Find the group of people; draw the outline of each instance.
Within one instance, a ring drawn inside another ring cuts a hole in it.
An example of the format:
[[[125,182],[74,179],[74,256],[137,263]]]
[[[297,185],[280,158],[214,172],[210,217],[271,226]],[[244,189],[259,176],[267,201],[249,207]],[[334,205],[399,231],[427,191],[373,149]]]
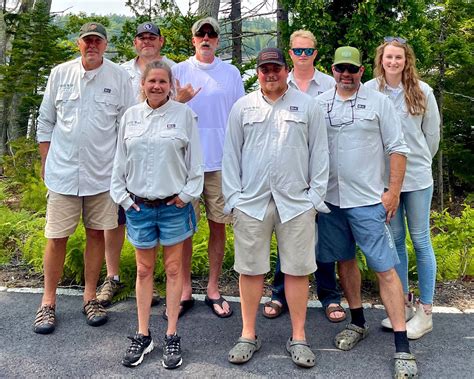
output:
[[[107,31],[99,23],[86,23],[79,32],[78,45],[82,56],[52,69],[40,110],[37,135],[43,166],[42,173],[48,192],[44,269],[45,291],[33,325],[35,333],[52,333],[56,327],[55,292],[63,270],[67,241],[82,217],[86,230],[84,312],[88,324],[96,327],[107,322],[106,307],[120,286],[119,263],[126,225],[127,237],[136,250],[138,328],[121,362],[128,367],[138,366],[155,346],[149,329],[150,309],[153,299],[153,273],[158,246],[163,246],[163,259],[166,273],[166,306],[163,315],[167,322],[162,365],[168,369],[182,365],[181,340],[177,332],[177,319],[194,306],[191,284],[192,239],[200,213],[199,198],[204,202],[210,231],[208,251],[210,272],[205,302],[218,317],[229,317],[234,312],[217,288],[224,254],[226,223],[234,224],[235,269],[240,275],[242,333],[227,356],[230,363],[241,364],[250,360],[263,344],[256,331],[256,318],[266,273],[270,271],[270,241],[274,232],[278,243],[278,259],[272,299],[263,306],[263,315],[271,319],[289,309],[292,331],[285,347],[295,365],[312,368],[316,362],[305,333],[309,275],[315,272],[318,296],[330,321],[339,322],[346,318],[336,278],[336,262],[340,283],[348,302],[351,321],[335,338],[335,346],[348,351],[369,334],[361,302],[361,279],[355,256],[357,244],[376,275],[387,314],[381,325],[393,329],[395,342],[394,368],[396,377],[417,377],[416,357],[410,352],[408,339],[417,339],[432,330],[432,308],[436,271],[436,263],[429,234],[429,214],[433,183],[430,166],[439,144],[439,115],[432,89],[417,77],[414,54],[407,41],[399,37],[386,37],[375,56],[375,79],[361,84],[364,69],[358,48],[343,46],[335,51],[331,77],[313,68],[318,51],[314,34],[302,29],[291,34],[289,55],[294,66],[291,71],[282,50],[266,47],[258,53],[256,70],[260,88],[246,95],[238,69],[216,57],[220,31],[218,22],[210,16],[197,21],[191,29],[195,55],[177,65],[159,53],[165,41],[159,28],[149,21],[138,26],[134,41],[137,57],[120,67],[103,57],[107,44]],[[415,308],[409,291],[405,219],[416,251],[421,297]],[[96,290],[105,254],[107,269],[107,280]]]

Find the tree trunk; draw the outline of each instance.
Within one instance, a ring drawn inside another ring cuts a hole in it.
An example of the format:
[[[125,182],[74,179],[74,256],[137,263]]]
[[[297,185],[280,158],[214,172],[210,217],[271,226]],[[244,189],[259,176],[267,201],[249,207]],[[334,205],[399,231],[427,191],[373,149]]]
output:
[[[198,7],[198,14],[202,16],[210,16],[216,19],[217,21],[218,17],[219,10],[220,4],[220,0],[199,0]]]
[[[446,68],[444,51],[441,49],[438,68],[439,72],[439,78],[437,84],[438,99],[438,103],[440,115],[440,141],[441,147],[443,140],[443,132],[444,122],[443,117],[444,95],[444,90],[445,72]],[[444,170],[443,151],[441,148],[438,154],[438,202],[441,212],[444,208]],[[445,40],[445,21],[443,15],[441,15],[440,32],[439,40],[440,44],[443,44]]]
[[[282,0],[277,0],[277,47],[281,49],[285,50],[285,48],[288,44],[288,27],[289,21],[288,16],[288,12]]]
[[[231,21],[232,37],[232,60],[238,64],[242,64],[242,30],[241,7],[241,0],[231,0],[231,10],[230,17]]]

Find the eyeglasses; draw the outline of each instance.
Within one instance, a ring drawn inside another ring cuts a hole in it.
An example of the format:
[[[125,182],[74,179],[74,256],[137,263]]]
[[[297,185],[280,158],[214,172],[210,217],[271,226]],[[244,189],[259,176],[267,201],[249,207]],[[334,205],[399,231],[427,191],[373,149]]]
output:
[[[347,126],[353,124],[355,118],[354,109],[357,101],[359,88],[357,90],[355,98],[356,99],[349,99],[350,103],[352,115],[351,120],[346,122],[338,123],[333,123],[333,119],[331,119],[331,113],[333,109],[335,99],[336,91],[337,90],[334,90],[334,94],[332,100],[330,104],[328,102],[327,107],[327,111],[329,122],[331,127],[338,127]]]
[[[260,70],[261,73],[265,75],[268,74],[272,73],[272,72],[276,74],[280,73],[284,66],[276,65],[272,66],[267,66],[259,67],[258,70]]]
[[[314,48],[291,48],[292,52],[297,56],[302,56],[303,53],[303,51],[306,56],[310,56],[313,55],[313,54],[316,49]]]
[[[395,41],[403,45],[406,44],[407,40],[403,38],[399,37],[390,36],[386,36],[385,38],[384,36],[384,42],[390,43],[391,42]]]
[[[343,73],[347,70],[350,74],[355,74],[359,72],[360,69],[361,68],[351,64],[335,64],[334,67],[335,71],[339,73]]]
[[[207,34],[210,39],[213,39],[218,37],[218,34],[214,31],[203,31],[199,30],[195,32],[194,36],[200,38],[204,38],[206,34]]]

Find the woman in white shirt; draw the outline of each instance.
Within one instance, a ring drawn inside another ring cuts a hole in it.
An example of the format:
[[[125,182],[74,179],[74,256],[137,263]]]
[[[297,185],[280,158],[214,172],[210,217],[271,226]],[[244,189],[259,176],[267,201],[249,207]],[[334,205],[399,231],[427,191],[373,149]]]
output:
[[[432,308],[436,276],[436,261],[430,238],[430,208],[433,191],[432,160],[438,150],[440,137],[440,118],[437,104],[431,87],[419,79],[415,65],[416,58],[412,49],[402,37],[386,37],[383,43],[376,50],[374,79],[364,85],[386,94],[393,102],[401,119],[405,138],[410,150],[407,159],[406,172],[400,198],[400,204],[396,214],[390,223],[400,261],[396,268],[402,282],[406,298],[407,335],[409,339],[417,339],[432,330]],[[406,221],[416,255],[420,295],[420,300],[413,309],[409,291],[408,276],[408,258],[406,246]],[[382,321],[383,326],[392,328],[389,318]],[[385,183],[388,185],[388,176]]]
[[[111,197],[126,210],[127,237],[136,249],[137,274],[136,291],[138,318],[138,329],[123,359],[122,364],[129,367],[138,366],[142,361],[144,356],[153,350],[153,342],[149,329],[150,307],[153,290],[153,271],[155,266],[157,245],[163,245],[163,258],[166,274],[166,311],[168,322],[163,351],[163,367],[176,368],[182,364],[180,338],[177,334],[177,325],[183,281],[181,269],[183,242],[196,231],[195,215],[190,201],[201,194],[203,186],[203,167],[195,114],[188,106],[170,99],[173,81],[170,68],[164,62],[156,61],[146,65],[141,82],[144,101],[128,109],[121,120],[111,184]]]

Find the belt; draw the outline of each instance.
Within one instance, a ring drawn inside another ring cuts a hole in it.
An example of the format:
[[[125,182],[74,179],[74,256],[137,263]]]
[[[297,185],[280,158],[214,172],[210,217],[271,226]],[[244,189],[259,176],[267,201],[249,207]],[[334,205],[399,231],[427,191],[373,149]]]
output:
[[[139,204],[143,204],[147,205],[151,207],[157,207],[160,205],[164,205],[178,195],[175,194],[170,196],[162,199],[156,199],[152,200],[145,198],[140,197],[130,192],[130,196],[134,203]]]

